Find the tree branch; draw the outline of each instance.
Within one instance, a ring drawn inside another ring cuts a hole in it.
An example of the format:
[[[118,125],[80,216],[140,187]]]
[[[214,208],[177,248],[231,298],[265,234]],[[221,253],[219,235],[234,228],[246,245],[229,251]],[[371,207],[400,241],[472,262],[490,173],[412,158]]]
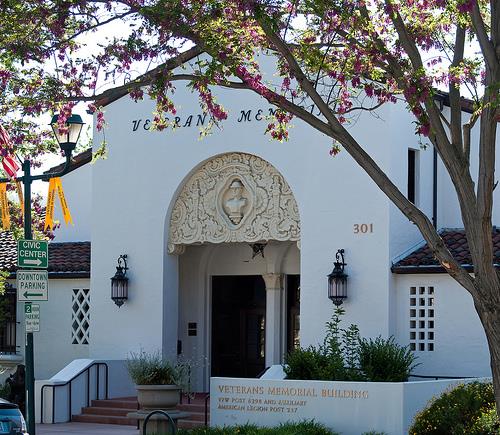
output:
[[[480,253],[484,246],[478,233],[477,223],[478,219],[477,206],[477,198],[470,170],[462,150],[452,145],[441,120],[441,115],[432,98],[428,98],[424,103],[431,127],[431,133],[429,137],[439,154],[454,185],[458,198],[465,229],[471,252]],[[423,67],[421,57],[414,40],[410,36],[400,15],[396,12],[390,16],[396,29],[401,44],[410,58],[415,73],[420,72]],[[474,264],[478,264],[479,258],[474,254]],[[392,7],[390,0],[386,0],[387,4]]]
[[[86,28],[76,32],[72,35],[64,40],[58,41],[58,43],[51,46],[52,49],[65,44],[69,42],[84,33],[86,33],[104,25],[108,24],[118,19],[122,19],[131,14],[135,11],[128,11],[121,14],[111,17],[105,21],[99,22],[99,21],[94,25],[87,27]]]
[[[164,63],[158,66],[130,82],[120,86],[110,89],[109,89],[98,95],[90,97],[73,97],[73,100],[86,101],[96,101],[96,105],[105,105],[129,93],[131,89],[136,89],[147,85],[151,83],[160,76],[180,66],[203,52],[203,50],[197,46],[196,46],[174,57],[169,59]]]
[[[495,70],[499,68],[498,64],[499,62],[498,58],[491,40],[490,40],[482,18],[477,0],[473,2],[473,8],[471,14],[472,23],[482,52],[484,56],[485,61],[487,65],[489,70]],[[493,13],[497,8],[493,7],[491,12]],[[492,16],[492,20],[494,19]]]
[[[471,131],[479,117],[478,117],[477,113],[473,113],[470,118],[468,122],[463,125],[463,131],[464,151],[464,155],[467,161],[467,164],[470,164],[471,137]]]
[[[265,22],[260,22],[261,27],[269,40],[285,59],[301,87],[311,98],[328,122],[328,129],[321,131],[340,142],[357,164],[361,166],[382,191],[410,221],[416,224],[435,255],[443,266],[451,276],[472,294],[476,292],[473,279],[460,265],[453,257],[427,216],[405,197],[371,157],[338,121],[322,98],[317,92],[313,85],[305,75],[284,41],[277,35],[270,28]],[[312,125],[311,114],[306,112],[305,118],[301,118]]]
[[[458,86],[454,81],[450,80],[449,84],[450,116],[450,121],[451,141],[454,146],[463,152],[461,128],[462,124],[462,113],[460,101],[460,92]],[[458,68],[463,59],[465,40],[465,28],[458,26],[456,32],[453,60],[449,68],[453,75],[452,69]]]

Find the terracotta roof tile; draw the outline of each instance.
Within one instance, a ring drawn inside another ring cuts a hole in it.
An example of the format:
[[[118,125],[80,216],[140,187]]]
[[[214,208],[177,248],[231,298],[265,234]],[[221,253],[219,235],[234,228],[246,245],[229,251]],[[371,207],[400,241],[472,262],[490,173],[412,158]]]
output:
[[[421,272],[429,272],[433,269],[439,272],[444,272],[444,269],[440,267],[439,263],[433,255],[427,244],[425,244],[394,264],[391,270],[396,273],[402,273],[410,271],[418,272],[417,268],[421,268]],[[465,231],[461,229],[445,229],[440,232],[442,238],[455,259],[463,266],[468,266],[472,264],[468,243],[465,235]],[[493,234],[493,240],[494,264],[500,264],[500,230],[496,228]]]
[[[49,242],[49,266],[48,271],[53,274],[74,273],[79,273],[90,274],[90,255],[91,247],[90,242]],[[10,232],[0,232],[0,270],[11,272],[15,272],[17,259],[17,244]]]
[[[0,270],[5,271],[13,271],[15,267],[17,260],[17,245],[15,240],[10,232],[2,231],[4,232],[0,232]]]

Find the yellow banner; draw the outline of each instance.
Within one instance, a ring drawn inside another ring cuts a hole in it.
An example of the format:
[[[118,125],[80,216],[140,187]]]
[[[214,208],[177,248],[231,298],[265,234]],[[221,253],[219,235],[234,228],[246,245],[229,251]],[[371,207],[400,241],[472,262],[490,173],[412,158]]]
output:
[[[55,179],[50,178],[49,182],[49,186],[48,191],[46,211],[44,227],[44,231],[48,228],[52,231],[54,224],[53,219],[55,194],[56,190]]]
[[[57,187],[57,190],[62,210],[64,219],[66,226],[69,222],[73,225],[72,217],[71,216],[65,197],[62,185],[61,179],[58,177],[53,179]]]
[[[9,230],[10,228],[10,218],[8,202],[6,190],[6,184],[4,183],[0,183],[0,202],[1,214],[2,226],[4,230]]]
[[[21,216],[24,216],[24,201],[23,190],[21,184],[21,182],[17,181],[16,182],[16,190],[18,195],[20,206]]]

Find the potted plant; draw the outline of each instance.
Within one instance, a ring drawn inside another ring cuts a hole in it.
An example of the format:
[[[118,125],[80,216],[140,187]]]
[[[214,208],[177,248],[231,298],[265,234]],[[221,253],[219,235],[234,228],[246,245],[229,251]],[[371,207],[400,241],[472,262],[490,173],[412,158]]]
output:
[[[160,352],[148,353],[144,351],[138,352],[131,352],[126,363],[129,375],[136,385],[139,405],[141,409],[151,410],[156,409],[174,409],[179,402],[180,394],[184,381],[188,372],[188,367],[186,363],[180,362],[173,363],[167,359],[163,358]]]

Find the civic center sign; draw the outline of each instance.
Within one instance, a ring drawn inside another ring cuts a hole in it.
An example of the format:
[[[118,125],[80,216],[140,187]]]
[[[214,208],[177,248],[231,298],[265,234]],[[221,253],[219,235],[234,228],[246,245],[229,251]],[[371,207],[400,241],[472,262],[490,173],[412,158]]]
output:
[[[286,422],[300,422],[306,420],[313,420],[345,435],[356,435],[369,431],[379,431],[392,435],[407,433],[414,416],[420,410],[424,408],[428,400],[456,383],[471,381],[462,379],[392,383],[388,382],[362,382],[316,381],[225,378],[211,378],[210,399],[210,426],[226,426],[248,424],[273,427]]]
[[[48,242],[35,240],[18,240],[18,250],[17,248],[18,256],[17,265],[21,268],[39,268],[44,269],[48,268]]]

